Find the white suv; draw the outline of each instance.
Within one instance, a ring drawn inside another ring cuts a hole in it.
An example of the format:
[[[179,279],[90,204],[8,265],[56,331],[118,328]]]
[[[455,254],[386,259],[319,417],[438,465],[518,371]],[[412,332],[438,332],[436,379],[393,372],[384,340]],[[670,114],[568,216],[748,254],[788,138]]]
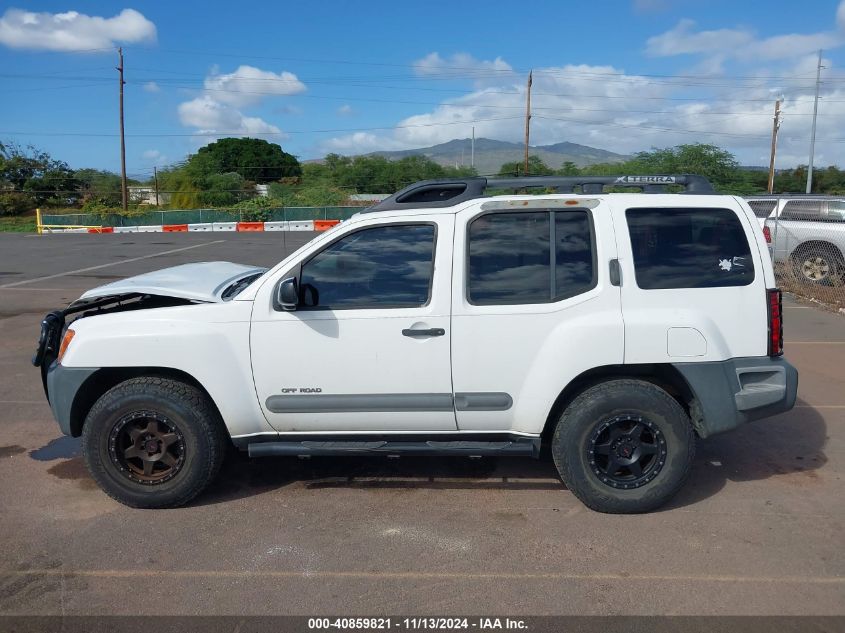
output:
[[[691,468],[695,439],[730,430],[747,421],[787,411],[796,402],[797,372],[782,356],[782,307],[762,231],[747,203],[736,197],[709,194],[709,183],[695,176],[435,180],[416,184],[312,240],[269,271],[221,262],[183,265],[101,286],[44,319],[35,364],[41,367],[50,404],[63,433],[83,438],[83,453],[93,477],[110,496],[135,507],[176,506],[188,502],[215,477],[230,441],[253,456],[388,455],[538,456],[545,442],[566,486],[589,507],[604,512],[643,512],[662,505],[681,487]],[[485,189],[541,187],[552,194],[485,196]],[[602,193],[605,186],[636,186],[647,193]],[[650,193],[668,184],[686,187],[684,194]]]

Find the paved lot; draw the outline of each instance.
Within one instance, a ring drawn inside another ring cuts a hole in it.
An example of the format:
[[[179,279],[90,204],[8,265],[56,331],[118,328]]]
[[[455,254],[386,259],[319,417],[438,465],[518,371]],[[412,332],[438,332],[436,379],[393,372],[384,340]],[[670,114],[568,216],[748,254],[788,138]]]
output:
[[[787,355],[802,371],[798,407],[788,414],[748,425],[739,431],[700,442],[692,477],[682,494],[665,510],[644,516],[608,516],[588,511],[560,484],[550,460],[328,459],[310,461],[229,459],[217,484],[189,507],[166,511],[130,510],[101,494],[84,469],[77,440],[61,437],[44,400],[38,373],[29,363],[41,315],[76,298],[86,288],[176,263],[221,259],[269,266],[312,235],[293,234],[168,234],[23,236],[0,233],[0,614],[31,614],[574,614],[845,614],[845,494],[842,489],[845,470],[845,317],[790,302],[786,310]]]

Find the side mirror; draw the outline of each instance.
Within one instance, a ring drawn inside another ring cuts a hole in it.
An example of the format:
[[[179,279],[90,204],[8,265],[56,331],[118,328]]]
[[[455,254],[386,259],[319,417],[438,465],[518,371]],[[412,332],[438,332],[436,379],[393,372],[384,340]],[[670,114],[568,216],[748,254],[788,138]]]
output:
[[[299,292],[297,279],[294,276],[281,281],[277,287],[276,298],[277,307],[287,311],[295,311],[299,303]]]

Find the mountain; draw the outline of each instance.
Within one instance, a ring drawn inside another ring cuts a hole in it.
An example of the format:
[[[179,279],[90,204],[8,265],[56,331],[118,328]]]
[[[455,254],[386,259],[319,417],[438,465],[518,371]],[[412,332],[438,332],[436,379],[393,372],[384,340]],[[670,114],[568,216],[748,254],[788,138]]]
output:
[[[630,157],[605,150],[568,142],[563,142],[549,145],[530,146],[530,154],[537,156],[552,168],[560,168],[564,162],[570,161],[580,166],[609,162],[622,162]],[[453,140],[429,147],[406,150],[373,152],[368,155],[379,155],[394,161],[412,155],[423,155],[442,165],[470,165],[472,140],[468,138]],[[524,154],[524,145],[516,143],[478,137],[475,141],[475,167],[480,175],[496,174],[503,163],[523,160]]]

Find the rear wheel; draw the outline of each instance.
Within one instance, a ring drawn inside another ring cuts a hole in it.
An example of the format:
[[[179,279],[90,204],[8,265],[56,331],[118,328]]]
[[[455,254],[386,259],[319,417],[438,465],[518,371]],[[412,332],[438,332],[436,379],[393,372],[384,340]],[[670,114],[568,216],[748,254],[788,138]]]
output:
[[[841,256],[834,247],[821,245],[801,246],[793,256],[793,266],[795,273],[799,280],[805,283],[821,285],[829,285],[838,276],[842,269]]]
[[[552,439],[552,455],[564,483],[585,505],[600,512],[617,513],[634,513],[650,511],[666,503],[682,486],[689,474],[694,454],[695,438],[690,419],[678,403],[662,389],[648,382],[630,379],[617,379],[590,387],[574,399],[561,416]]]
[[[82,437],[83,453],[89,470],[102,489],[113,498],[129,506],[144,508],[174,507],[187,503],[203,490],[219,471],[225,453],[226,437],[222,422],[205,394],[193,386],[173,380],[156,377],[142,377],[120,383],[101,397],[92,408],[84,423]]]

